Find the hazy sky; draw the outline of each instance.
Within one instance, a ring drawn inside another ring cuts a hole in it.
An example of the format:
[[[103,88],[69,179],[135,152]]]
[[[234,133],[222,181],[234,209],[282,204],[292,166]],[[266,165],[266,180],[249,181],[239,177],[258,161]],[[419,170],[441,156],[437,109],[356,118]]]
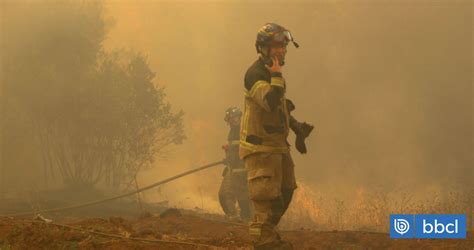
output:
[[[247,68],[256,58],[254,43],[257,30],[267,22],[275,22],[288,28],[301,46],[298,50],[289,45],[286,67],[282,70],[288,85],[288,97],[296,103],[295,118],[315,124],[315,130],[307,142],[309,154],[302,156],[294,150],[293,155],[295,161],[298,180],[319,187],[325,186],[343,190],[359,186],[416,186],[461,183],[472,185],[473,169],[472,10],[472,1],[462,1],[320,1],[106,1],[107,17],[114,22],[105,44],[106,48],[131,48],[148,56],[152,69],[157,73],[156,82],[166,87],[167,97],[175,109],[183,109],[188,139],[165,160],[159,162],[156,169],[147,173],[142,180],[147,183],[166,177],[188,168],[223,158],[221,147],[225,142],[228,130],[223,120],[224,110],[230,106],[243,106],[243,76]],[[175,189],[216,191],[220,181],[220,171],[215,169],[186,179],[174,185]]]

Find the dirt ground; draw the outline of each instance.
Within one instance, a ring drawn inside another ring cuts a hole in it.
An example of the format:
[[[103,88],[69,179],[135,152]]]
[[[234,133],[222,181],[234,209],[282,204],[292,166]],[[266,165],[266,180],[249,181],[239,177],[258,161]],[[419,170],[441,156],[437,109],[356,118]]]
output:
[[[38,218],[34,219],[0,217],[0,250],[11,249],[252,249],[250,239],[247,234],[247,229],[244,224],[227,221],[220,215],[187,212],[175,209],[171,209],[159,214],[144,213],[138,218],[111,217],[107,218],[58,218],[49,223]],[[296,249],[470,249],[474,249],[474,240],[471,233],[465,240],[422,240],[390,239],[389,234],[354,231],[330,231],[324,232],[301,229],[294,231],[282,231],[282,237],[292,242]]]

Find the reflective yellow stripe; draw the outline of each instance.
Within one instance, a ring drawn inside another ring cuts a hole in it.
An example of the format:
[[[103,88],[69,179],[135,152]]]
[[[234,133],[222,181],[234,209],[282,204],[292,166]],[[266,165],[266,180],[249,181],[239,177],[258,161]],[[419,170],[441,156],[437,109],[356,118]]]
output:
[[[281,77],[272,77],[271,80],[271,86],[275,86],[277,87],[284,88],[285,86],[285,82],[283,78]]]
[[[260,236],[261,234],[261,228],[249,228],[249,235],[256,236]]]
[[[250,97],[249,92],[249,91],[245,89],[244,92],[244,96],[246,97]]]
[[[243,140],[241,140],[240,143],[240,147],[247,149],[253,152],[262,152],[281,153],[285,153],[289,151],[288,147],[276,147],[265,145],[255,145],[247,142]]]
[[[243,168],[239,168],[235,169],[232,169],[231,172],[234,173],[242,173],[247,172],[247,170]]]
[[[240,144],[240,140],[233,140],[228,142],[230,143],[228,144],[235,145],[239,145]]]
[[[265,81],[261,80],[260,80],[256,82],[255,82],[251,89],[248,92],[247,96],[252,97],[253,97],[258,89],[267,86],[265,85],[269,85],[269,83]]]
[[[249,104],[246,102],[245,104],[244,117],[242,125],[242,131],[241,138],[239,139],[246,138],[248,130],[249,112]]]

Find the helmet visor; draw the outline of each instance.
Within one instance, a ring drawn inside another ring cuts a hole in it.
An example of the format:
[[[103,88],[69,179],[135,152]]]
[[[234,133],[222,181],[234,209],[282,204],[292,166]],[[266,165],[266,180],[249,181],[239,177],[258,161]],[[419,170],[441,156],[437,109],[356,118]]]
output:
[[[285,37],[288,41],[293,41],[293,38],[290,32],[288,31],[283,31],[283,33]]]
[[[293,40],[293,39],[290,32],[285,30],[286,31],[276,33],[273,38],[274,42],[283,43],[287,44],[289,42]]]

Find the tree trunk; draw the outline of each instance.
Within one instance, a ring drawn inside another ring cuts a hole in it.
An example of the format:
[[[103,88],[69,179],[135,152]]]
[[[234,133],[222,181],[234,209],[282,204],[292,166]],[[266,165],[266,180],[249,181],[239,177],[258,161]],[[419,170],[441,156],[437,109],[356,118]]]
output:
[[[139,205],[140,211],[142,214],[144,211],[144,209],[141,201],[140,192],[139,192],[135,195],[137,195],[137,201]],[[134,178],[135,182],[135,186],[137,191],[139,190],[139,187],[137,179],[137,175],[136,174]]]

